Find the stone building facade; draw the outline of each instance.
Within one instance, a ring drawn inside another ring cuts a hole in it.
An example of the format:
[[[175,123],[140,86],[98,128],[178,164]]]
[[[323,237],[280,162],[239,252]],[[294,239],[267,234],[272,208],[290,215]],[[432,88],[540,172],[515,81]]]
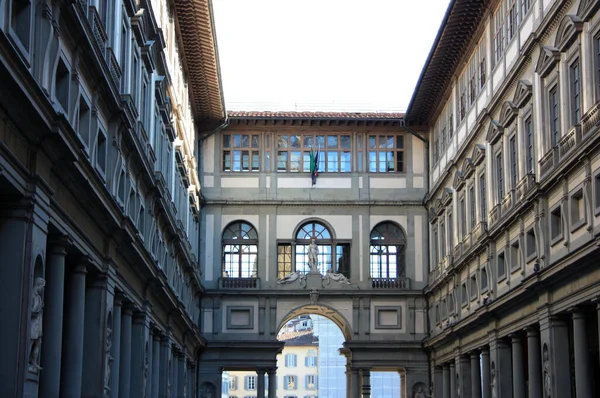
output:
[[[195,396],[198,351],[206,344],[198,326],[202,291],[198,271],[199,187],[195,156],[196,137],[216,127],[225,116],[219,85],[209,3],[195,0],[193,9],[184,1],[137,0],[109,1],[1,0],[0,5],[0,203],[0,312],[2,316],[0,375],[0,395],[4,397],[138,397]]]
[[[256,371],[258,396],[275,397],[279,329],[295,316],[314,314],[330,317],[344,332],[348,397],[369,397],[371,370],[399,371],[402,381],[402,397],[471,398],[586,398],[599,395],[599,274],[595,259],[600,231],[600,2],[592,0],[452,0],[406,114],[297,112],[226,112],[223,101],[210,0],[155,0],[0,0],[0,311],[3,325],[0,336],[0,395],[8,397],[220,397],[223,370]]]
[[[600,395],[600,374],[598,323],[600,274],[597,267],[600,193],[599,111],[600,107],[600,17],[598,1],[499,1],[485,2],[452,1],[406,116],[410,125],[426,126],[430,140],[430,188],[425,202],[429,212],[430,250],[428,287],[423,291],[428,303],[429,336],[423,342],[429,355],[435,398],[545,397],[591,397]]]

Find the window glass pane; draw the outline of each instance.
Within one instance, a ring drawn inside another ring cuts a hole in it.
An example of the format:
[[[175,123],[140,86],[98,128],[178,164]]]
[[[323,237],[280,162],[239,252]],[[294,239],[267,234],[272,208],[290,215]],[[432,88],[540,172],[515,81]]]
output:
[[[224,152],[223,163],[223,167],[224,171],[231,171],[231,156],[229,151],[225,151],[227,152]]]
[[[337,148],[338,146],[338,137],[333,135],[329,135],[327,138],[327,147],[330,148]]]
[[[252,135],[252,148],[258,148],[259,146],[259,136],[257,135]]]
[[[404,141],[403,136],[400,135],[396,137],[396,148],[401,149],[405,148],[404,147]]]
[[[252,151],[252,171],[258,171],[259,169],[259,152],[254,151],[253,153]]]
[[[351,172],[351,152],[347,151],[349,152],[343,152],[339,155],[341,155],[340,163],[341,169],[340,171],[345,172]]]
[[[387,152],[387,167],[386,171],[391,172],[392,172],[395,170],[394,157],[394,152]]]
[[[241,137],[242,148],[248,148],[249,146],[249,135],[245,134]]]
[[[235,171],[240,171],[241,167],[241,151],[237,150],[239,151],[233,151],[233,166],[232,170]]]
[[[327,154],[328,162],[327,167],[327,171],[332,172],[337,172],[339,171],[338,158],[338,153],[336,152],[328,152]]]
[[[317,148],[321,149],[325,148],[325,136],[317,136],[316,139],[316,144]]]
[[[348,149],[346,148],[351,148],[351,136],[347,135],[344,135],[340,137],[341,148]]]
[[[396,171],[400,172],[404,171],[404,166],[403,168],[404,163],[403,158],[404,152],[397,152],[397,157],[396,161],[397,163],[397,167]]]
[[[305,151],[304,153],[303,151],[303,172],[310,172],[310,152]]]
[[[378,139],[378,148],[387,148],[387,141],[386,136],[379,136]]]
[[[271,161],[270,156],[270,151],[266,151],[265,156],[265,171],[269,172],[270,170]]]
[[[314,137],[312,136],[304,136],[304,148],[309,149],[313,147],[314,143]]]
[[[369,148],[376,148],[376,137],[374,136],[369,136]]]
[[[369,172],[376,172],[377,170],[377,153],[375,152],[369,152]]]
[[[239,148],[241,145],[241,136],[238,134],[234,134],[233,137],[233,147],[235,148]]]
[[[378,155],[378,171],[380,172],[384,172],[386,171],[387,163],[387,159],[386,152],[379,152]]]
[[[249,152],[247,151],[242,151],[242,170],[244,171],[248,171],[249,169]]]
[[[357,154],[357,170],[355,171],[362,172],[363,170],[363,155],[362,151],[359,151]]]
[[[286,171],[287,169],[288,152],[283,152],[279,151],[278,154],[277,170],[280,171]]]
[[[277,137],[277,147],[280,148],[287,148],[288,146],[288,136],[286,135],[282,135]]]
[[[229,148],[230,146],[230,136],[231,135],[227,134],[223,136],[223,147],[225,148]]]
[[[392,136],[388,136],[387,139],[387,148],[391,149],[394,148],[394,137]]]
[[[295,152],[290,152],[290,171],[292,172],[296,172],[300,171],[300,152],[294,151]]]
[[[291,135],[290,138],[290,147],[293,148],[300,148],[301,146],[301,139],[299,135]]]

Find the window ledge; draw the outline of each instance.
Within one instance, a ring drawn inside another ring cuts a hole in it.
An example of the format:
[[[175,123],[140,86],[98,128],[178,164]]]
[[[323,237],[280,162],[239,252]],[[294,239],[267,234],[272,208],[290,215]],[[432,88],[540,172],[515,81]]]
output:
[[[586,223],[585,218],[583,218],[573,223],[571,227],[571,232],[574,232],[578,230],[583,227]]]

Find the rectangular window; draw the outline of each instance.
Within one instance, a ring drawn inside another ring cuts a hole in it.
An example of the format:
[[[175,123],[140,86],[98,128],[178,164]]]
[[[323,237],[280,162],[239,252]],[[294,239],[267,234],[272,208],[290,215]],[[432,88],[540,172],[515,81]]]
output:
[[[461,285],[461,301],[463,306],[467,304],[468,304],[469,299],[466,282]]]
[[[16,1],[11,1],[11,27],[19,41],[25,51],[29,52],[32,17],[32,11],[33,9],[31,0],[20,0]]]
[[[464,197],[460,199],[460,205],[461,225],[461,238],[465,238],[467,231],[467,218],[466,205]]]
[[[381,172],[385,173],[392,172],[404,172],[404,135],[368,135],[368,151],[369,172]]]
[[[517,240],[512,243],[510,247],[510,261],[511,269],[513,270],[519,268],[521,264],[520,265],[519,245],[519,241]]]
[[[317,376],[315,375],[306,375],[306,389],[311,390],[313,390],[317,388]]]
[[[102,130],[98,130],[97,138],[96,157],[96,164],[100,171],[104,174],[106,171],[106,160],[107,154],[106,141],[106,136]]]
[[[450,250],[452,250],[454,244],[453,233],[453,216],[452,212],[449,212],[448,215],[447,225],[448,231],[448,239]]]
[[[433,239],[432,246],[433,262],[436,266],[439,261],[439,257],[438,248],[439,244],[438,239],[438,231],[436,226],[433,231]]]
[[[70,74],[68,69],[61,57],[58,62],[55,78],[55,97],[65,113],[65,114],[69,115],[69,88]]]
[[[284,376],[284,389],[287,390],[295,390],[298,388],[297,381],[297,377],[293,375],[289,375],[291,376]]]
[[[515,189],[518,179],[517,153],[517,149],[516,136],[514,135],[509,139],[510,162],[510,173],[511,171],[510,179],[511,189]]]
[[[479,177],[480,199],[479,197],[480,203],[481,221],[484,222],[487,220],[487,216],[486,195],[486,188],[485,173],[482,173]]]
[[[506,270],[505,265],[505,256],[504,252],[502,252],[497,255],[497,271],[498,279],[505,277]]]
[[[525,143],[526,147],[526,161],[527,173],[533,173],[534,158],[533,137],[532,122],[532,118],[530,115],[524,122]]]
[[[562,210],[560,205],[550,212],[550,235],[552,241],[557,241],[561,239],[563,234],[562,219]]]
[[[531,0],[520,0],[521,10],[521,20],[523,20],[525,16],[528,12],[531,7]]]
[[[245,390],[250,390],[248,391],[256,390],[256,388],[257,376],[246,376],[245,383]]]
[[[550,133],[550,138],[551,146],[553,147],[557,145],[560,139],[559,132],[559,107],[557,86],[555,84],[550,90],[548,99],[549,111]]]
[[[595,80],[596,101],[600,100],[600,35],[597,35],[594,39],[594,55],[593,60],[595,64],[594,67],[594,73],[596,81]]]
[[[504,28],[505,30],[504,21],[504,4],[501,4],[495,12],[493,17],[494,23],[494,60],[496,65],[500,61],[503,55],[505,42],[504,35]]]
[[[496,182],[497,182],[496,186],[497,192],[497,203],[501,203],[504,196],[503,167],[503,161],[502,152],[499,152],[496,156]]]
[[[484,266],[481,270],[480,283],[480,288],[481,292],[486,292],[488,289],[488,281],[487,270]]]
[[[445,232],[445,223],[441,221],[440,226],[440,254],[442,259],[444,259],[446,255],[446,251]]]
[[[311,163],[313,160],[318,163],[318,172],[352,172],[352,141],[350,135],[335,135],[331,134],[325,135],[301,134],[285,134],[277,136],[277,170],[281,172],[311,172]]]
[[[570,205],[571,209],[571,228],[575,229],[579,227],[585,223],[585,208],[583,194],[583,190],[581,189],[571,195]]]
[[[482,41],[479,46],[479,84],[481,90],[484,86],[486,82],[486,49],[485,40],[482,40]]]
[[[91,122],[91,111],[89,106],[86,100],[80,95],[79,106],[79,110],[76,129],[80,137],[87,147],[89,145]]]
[[[128,29],[128,27],[124,21],[123,22],[121,30],[120,53],[120,66],[123,73],[121,79],[121,92],[125,92],[126,89],[127,75],[126,71],[127,57]]]
[[[471,230],[475,227],[476,223],[476,206],[475,195],[475,191],[473,186],[472,185],[469,189],[469,194],[470,218],[470,222]]]
[[[288,367],[295,367],[297,366],[296,355],[294,354],[286,354],[285,357],[285,366]]]
[[[581,92],[580,69],[579,60],[577,60],[571,64],[570,69],[570,86],[571,104],[571,124],[574,125],[579,123],[581,119]]]
[[[471,299],[473,300],[477,298],[477,294],[478,292],[476,275],[472,275],[470,278],[470,291]]]
[[[335,263],[332,267],[334,272],[340,273],[349,278],[351,276],[350,274],[351,266],[350,268],[351,260],[350,243],[338,243],[335,248]]]
[[[278,279],[280,279],[291,273],[292,273],[292,248],[291,244],[279,244],[278,247],[277,265]]]
[[[223,153],[222,157],[223,161],[223,171],[236,172],[256,172],[260,170],[260,140],[258,134],[223,134]]]
[[[599,173],[595,175],[594,180],[594,205],[597,214],[600,210],[600,173]]]
[[[526,232],[525,240],[526,250],[526,255],[528,259],[532,257],[536,254],[535,233],[533,227]]]
[[[519,9],[516,3],[516,0],[508,0],[507,6],[507,12],[506,16],[507,20],[506,26],[507,32],[507,42],[509,43],[516,36],[519,22],[518,19],[519,18],[518,13]]]

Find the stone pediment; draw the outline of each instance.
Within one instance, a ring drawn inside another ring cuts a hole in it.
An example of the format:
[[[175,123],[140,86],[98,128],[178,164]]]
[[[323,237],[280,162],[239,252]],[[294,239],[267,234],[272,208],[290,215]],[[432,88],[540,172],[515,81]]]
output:
[[[463,177],[462,171],[458,170],[457,170],[454,177],[453,184],[454,189],[458,191],[464,185],[465,181]]]
[[[520,108],[524,106],[527,100],[531,97],[532,91],[532,83],[527,80],[520,80],[517,84],[517,88],[516,88],[514,97],[512,102],[516,107]]]
[[[518,108],[513,102],[509,101],[505,101],[501,109],[500,123],[504,128],[508,127],[518,114]]]
[[[535,70],[542,78],[547,76],[553,69],[560,58],[560,52],[557,48],[550,46],[542,46],[540,52],[536,66]]]
[[[444,191],[442,197],[442,204],[445,206],[447,206],[452,203],[453,197],[453,191],[451,188],[447,187],[443,189],[445,190]]]
[[[597,0],[582,0],[577,11],[577,16],[586,23],[590,18],[593,15],[600,5],[600,2]]]
[[[475,167],[482,163],[482,162],[485,158],[485,145],[483,144],[476,144],[473,150],[471,157],[473,164]]]
[[[442,200],[443,199],[439,198],[435,200],[435,209],[436,213],[438,216],[442,214],[443,213],[445,209],[443,205]]]
[[[503,133],[503,127],[499,122],[495,120],[491,120],[486,137],[486,141],[490,143],[492,145],[496,143],[502,137]]]
[[[473,163],[471,158],[467,157],[468,158],[465,158],[462,164],[462,171],[463,179],[467,179],[471,176],[474,171]]]
[[[566,15],[562,20],[558,28],[556,37],[555,42],[555,47],[559,49],[563,53],[573,42],[581,32],[583,28],[583,20],[579,16],[573,15]]]

